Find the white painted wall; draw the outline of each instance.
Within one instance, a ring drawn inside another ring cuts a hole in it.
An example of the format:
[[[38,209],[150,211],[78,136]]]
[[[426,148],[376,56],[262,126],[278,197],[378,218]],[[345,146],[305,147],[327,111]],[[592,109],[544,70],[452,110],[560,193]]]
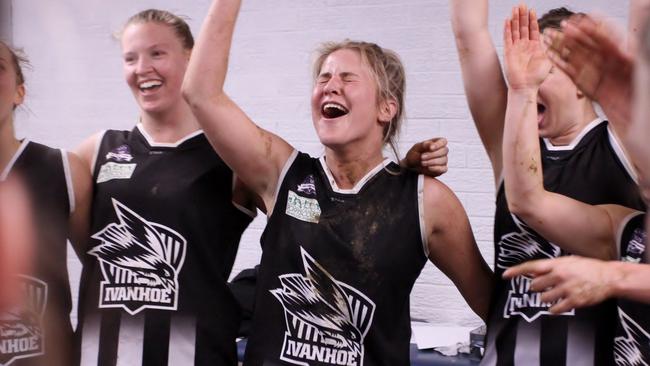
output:
[[[492,233],[494,190],[491,169],[467,109],[448,13],[448,1],[442,0],[244,0],[235,37],[227,86],[229,93],[257,123],[285,138],[297,148],[317,155],[322,151],[311,125],[309,107],[311,64],[312,52],[322,41],[348,38],[372,41],[396,51],[402,56],[407,72],[407,122],[402,132],[402,153],[415,141],[434,136],[446,136],[450,142],[450,171],[441,179],[458,194],[466,209],[481,250],[488,263],[493,263]],[[195,36],[209,4],[208,0],[187,1],[171,0],[13,0],[13,34],[15,45],[25,48],[34,69],[27,73],[27,106],[16,114],[18,134],[55,146],[72,148],[85,137],[101,129],[110,128],[131,129],[138,118],[137,108],[122,78],[119,44],[111,36],[129,16],[140,10],[151,7],[163,8],[189,17]],[[470,326],[480,324],[480,320],[470,311],[453,285],[432,265],[428,263],[412,294],[412,316],[439,324]],[[265,218],[260,214],[244,235],[234,272],[256,264],[260,257],[258,240],[265,224]],[[606,0],[575,0],[570,4],[574,9],[597,10],[623,22],[627,16],[628,1],[613,2]],[[498,0],[490,4],[490,26],[497,45],[501,44],[501,22],[518,0]],[[567,5],[568,0],[537,0],[532,2],[540,14],[553,7]],[[71,276],[78,276],[79,264],[71,257]]]

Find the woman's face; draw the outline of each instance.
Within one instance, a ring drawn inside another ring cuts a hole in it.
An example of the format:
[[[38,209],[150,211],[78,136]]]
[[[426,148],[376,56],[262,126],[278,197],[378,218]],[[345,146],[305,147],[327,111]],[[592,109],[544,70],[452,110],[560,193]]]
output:
[[[181,88],[182,82],[189,58],[190,51],[183,48],[181,41],[172,28],[166,25],[152,22],[136,23],[127,26],[122,35],[123,70],[126,81],[142,111],[146,113],[159,114],[168,111],[182,102]]]
[[[377,141],[381,147],[383,122],[388,122],[392,116],[383,108],[379,108],[377,104],[377,85],[369,66],[365,64],[357,51],[348,49],[341,49],[334,52],[327,57],[322,65],[313,90],[312,99],[312,117],[314,126],[321,142],[328,147],[346,146],[359,141]]]
[[[16,106],[20,105],[23,101],[25,92],[24,85],[17,85],[17,77],[15,68],[12,59],[12,52],[5,46],[0,44],[0,122],[2,122],[10,119]]]

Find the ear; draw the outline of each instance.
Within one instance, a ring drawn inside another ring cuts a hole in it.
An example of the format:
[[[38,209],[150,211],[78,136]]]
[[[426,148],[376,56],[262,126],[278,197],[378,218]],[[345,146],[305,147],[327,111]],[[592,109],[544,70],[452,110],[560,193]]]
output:
[[[380,104],[379,109],[378,119],[380,122],[387,123],[391,121],[395,116],[397,112],[398,106],[397,102],[394,98],[390,98],[385,100]]]
[[[20,105],[24,102],[25,92],[26,92],[24,84],[23,84],[16,86],[16,91],[14,97],[14,109]]]

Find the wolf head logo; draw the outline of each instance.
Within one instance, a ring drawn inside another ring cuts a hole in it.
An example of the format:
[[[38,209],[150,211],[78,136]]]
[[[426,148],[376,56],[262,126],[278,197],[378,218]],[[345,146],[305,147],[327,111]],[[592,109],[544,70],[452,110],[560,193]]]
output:
[[[282,287],[270,291],[284,307],[287,317],[316,329],[317,338],[320,345],[334,349],[345,350],[357,355],[363,355],[363,340],[371,324],[374,311],[374,303],[357,291],[349,286],[337,281],[301,247],[305,276],[296,273],[284,275],[279,278]],[[292,334],[295,338],[306,337],[299,334]]]
[[[519,229],[519,232],[506,235],[502,237],[498,247],[497,267],[505,269],[531,259],[554,258],[561,254],[560,248],[549,242],[537,233],[517,217],[512,215],[513,220]]]
[[[176,233],[165,230],[166,228],[151,224],[114,199],[115,210],[120,222],[111,224],[91,237],[101,240],[101,244],[90,250],[89,253],[101,260],[115,266],[129,270],[136,274],[139,282],[152,286],[162,286],[166,288],[175,290],[176,268],[178,264],[177,258],[169,255],[165,240],[170,237],[179,241],[183,240]]]

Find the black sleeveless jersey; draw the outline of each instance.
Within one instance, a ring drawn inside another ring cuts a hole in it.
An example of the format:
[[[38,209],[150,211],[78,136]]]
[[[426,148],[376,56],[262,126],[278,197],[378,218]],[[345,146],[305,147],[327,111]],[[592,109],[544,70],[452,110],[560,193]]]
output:
[[[418,192],[423,180],[411,172],[393,173],[400,170],[395,164],[380,165],[370,172],[351,190],[338,190],[323,158],[317,159],[294,152],[285,167],[276,196],[276,203],[262,238],[263,251],[257,288],[253,327],[246,351],[244,365],[409,365],[410,318],[409,295],[413,285],[426,261],[421,230]]]
[[[90,249],[84,257],[79,304],[81,365],[236,365],[236,337],[239,319],[239,308],[227,286],[227,280],[233,264],[240,237],[252,218],[232,204],[233,173],[214,151],[200,130],[175,144],[156,144],[139,125],[131,131],[106,131],[99,145],[93,171],[94,184]]]
[[[2,179],[9,175],[17,175],[24,184],[31,199],[36,238],[33,273],[20,275],[21,284],[26,296],[23,306],[0,315],[0,364],[21,366],[34,365],[66,366],[71,363],[72,327],[70,322],[71,300],[67,268],[67,250],[68,220],[74,204],[67,154],[61,150],[24,140],[3,174]]]
[[[551,316],[548,309],[554,304],[541,302],[540,294],[529,291],[530,279],[524,276],[504,281],[501,276],[506,268],[533,259],[551,258],[567,254],[554,244],[549,242],[508,211],[503,183],[497,194],[494,234],[495,250],[495,273],[496,281],[489,315],[486,353],[483,361],[483,365],[579,365],[612,364],[612,342],[615,326],[615,303],[611,301],[590,308],[574,310],[561,315]],[[617,204],[641,210],[644,205],[634,180],[630,175],[627,163],[605,122],[597,119],[586,127],[570,146],[554,147],[545,139],[540,140],[545,189],[565,195],[589,204]]]
[[[618,299],[618,321],[614,343],[614,355],[616,364],[620,366],[631,365],[645,365],[650,364],[650,305],[625,299]],[[642,263],[648,266],[650,253],[646,251],[647,237],[645,226],[645,214],[638,213],[630,217],[621,230],[619,236],[620,260],[633,263]]]

